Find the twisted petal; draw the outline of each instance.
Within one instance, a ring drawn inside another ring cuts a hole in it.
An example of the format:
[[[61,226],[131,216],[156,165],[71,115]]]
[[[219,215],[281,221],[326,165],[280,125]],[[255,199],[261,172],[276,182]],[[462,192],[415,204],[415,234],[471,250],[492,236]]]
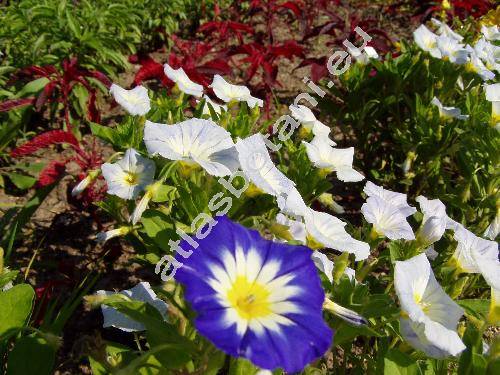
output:
[[[263,191],[274,196],[287,195],[296,184],[286,177],[273,163],[267,149],[261,134],[256,134],[247,138],[239,140],[236,144],[240,165],[244,173],[250,181]]]
[[[121,105],[124,109],[132,115],[138,115],[142,116],[148,113],[150,109],[150,101],[147,89],[142,86],[138,86],[130,90],[123,89],[123,88],[113,83],[110,88],[110,92],[113,96],[116,102]]]
[[[337,218],[324,212],[318,212],[310,209],[304,218],[307,233],[317,242],[326,247],[345,252],[353,253],[357,261],[365,259],[370,255],[370,248],[368,244],[364,242],[355,239],[348,234],[344,228],[346,224]]]

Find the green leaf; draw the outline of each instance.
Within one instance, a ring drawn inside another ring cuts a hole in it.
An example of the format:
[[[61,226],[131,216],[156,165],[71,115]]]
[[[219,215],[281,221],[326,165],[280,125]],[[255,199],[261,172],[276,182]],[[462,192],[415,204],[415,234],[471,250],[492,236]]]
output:
[[[16,341],[14,348],[9,355],[7,367],[7,375],[50,375],[52,372],[55,360],[56,350],[45,339],[32,335],[22,337]]]
[[[7,175],[15,186],[20,189],[23,190],[27,189],[31,187],[35,184],[37,180],[33,177],[12,172],[11,173],[7,173]]]
[[[224,366],[226,354],[220,351],[216,351],[216,352],[210,355],[208,362],[207,367],[205,371],[205,375],[216,375],[218,374],[220,369]]]
[[[416,362],[407,355],[395,349],[389,349],[384,359],[384,375],[420,375],[420,370]]]
[[[468,324],[462,339],[467,348],[460,356],[458,371],[458,375],[478,375],[486,373],[487,362],[482,354],[483,346],[483,339],[480,331],[471,324]]]
[[[25,326],[31,314],[33,302],[35,294],[33,288],[27,284],[19,284],[4,292],[0,292],[0,337],[10,335],[14,331]]]
[[[106,126],[103,126],[96,123],[90,122],[90,127],[92,134],[99,138],[100,138],[105,141],[114,145],[119,143],[120,139],[119,135],[117,134],[115,130]]]
[[[27,83],[24,87],[19,90],[14,97],[15,98],[19,98],[23,97],[40,92],[50,81],[47,77],[43,77],[42,78],[36,79]]]
[[[259,368],[255,367],[252,363],[245,359],[241,358],[231,358],[230,366],[229,370],[228,375],[255,375],[259,370]]]
[[[116,309],[130,318],[143,324],[146,328],[146,334],[151,350],[161,346],[162,354],[157,357],[163,366],[170,368],[179,368],[192,359],[190,355],[196,350],[195,345],[185,337],[179,335],[175,326],[165,321],[156,308],[146,303],[137,301],[121,301],[107,302],[105,299],[104,303]],[[171,355],[165,355],[164,350],[171,352]]]
[[[464,300],[458,300],[457,303],[466,310],[466,312],[476,316],[481,319],[484,319],[488,315],[490,303],[489,299],[466,299]]]
[[[143,213],[141,221],[148,236],[153,239],[156,244],[162,249],[166,251],[170,251],[169,240],[176,237],[174,224],[172,223],[172,219],[164,213],[158,210],[149,209]]]
[[[152,200],[153,202],[160,203],[174,200],[177,189],[175,187],[167,185],[160,185],[155,191],[153,195]]]

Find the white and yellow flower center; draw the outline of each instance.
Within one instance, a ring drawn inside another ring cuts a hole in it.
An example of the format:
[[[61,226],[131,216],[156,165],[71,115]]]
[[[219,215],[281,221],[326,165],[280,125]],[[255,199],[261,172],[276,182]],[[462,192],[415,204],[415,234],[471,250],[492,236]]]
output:
[[[433,49],[436,48],[437,44],[435,39],[431,38],[429,38],[424,41],[425,46],[429,49]]]
[[[427,314],[429,310],[431,305],[429,303],[422,301],[422,295],[416,292],[414,294],[414,300],[420,307],[425,314]]]
[[[246,276],[237,276],[231,288],[227,293],[227,298],[230,304],[237,312],[240,317],[247,320],[264,317],[272,313],[271,306],[271,302],[269,301],[270,291],[263,285],[257,282],[250,282]]]
[[[134,105],[142,104],[144,100],[139,96],[136,94],[132,92],[125,92],[122,94],[125,100],[131,104]]]
[[[139,181],[139,176],[137,173],[129,172],[124,172],[123,180],[125,184],[132,186],[137,185]]]

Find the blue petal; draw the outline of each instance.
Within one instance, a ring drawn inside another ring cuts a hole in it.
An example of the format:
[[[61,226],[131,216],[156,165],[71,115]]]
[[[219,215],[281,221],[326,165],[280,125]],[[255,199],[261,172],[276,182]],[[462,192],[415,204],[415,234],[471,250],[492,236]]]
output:
[[[185,285],[185,298],[197,313],[195,325],[199,332],[213,342],[216,347],[234,356],[244,356],[263,369],[282,368],[289,372],[301,371],[308,363],[324,354],[330,348],[333,333],[322,318],[322,307],[324,300],[324,293],[315,265],[311,258],[312,252],[309,248],[302,246],[295,246],[269,241],[262,238],[258,232],[234,223],[225,217],[220,217],[208,236],[202,240],[196,240],[200,245],[187,260],[177,255],[177,260],[184,264],[177,272],[175,278]],[[224,269],[222,258],[225,251],[234,252],[239,246],[246,253],[251,250],[259,252],[264,264],[268,262],[279,262],[280,268],[276,277],[292,274],[294,278],[287,285],[297,286],[301,292],[286,299],[298,307],[299,313],[285,314],[294,324],[288,326],[280,325],[282,331],[276,332],[264,328],[264,333],[259,336],[249,328],[242,337],[236,332],[236,324],[229,325],[224,319],[226,310],[217,299],[217,292],[207,283],[212,276],[211,268],[215,263]],[[182,241],[180,245],[186,250],[190,248],[186,241]]]
[[[274,332],[266,329],[264,335],[257,335],[253,332],[249,330],[242,341],[240,351],[241,355],[247,358],[259,367],[266,369],[273,370],[277,368],[282,368],[286,371],[292,373],[299,372],[312,361],[322,356],[330,347],[332,340],[332,331],[324,322],[321,315],[315,314],[317,316],[308,316],[305,322],[287,326],[281,326],[281,333]]]

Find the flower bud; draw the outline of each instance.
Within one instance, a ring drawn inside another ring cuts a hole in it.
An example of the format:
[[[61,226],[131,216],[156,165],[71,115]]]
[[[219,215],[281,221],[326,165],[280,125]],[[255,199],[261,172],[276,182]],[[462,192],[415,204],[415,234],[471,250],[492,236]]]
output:
[[[349,260],[349,253],[344,251],[341,255],[337,256],[335,260],[334,267],[333,278],[335,283],[338,283],[341,278],[344,274],[348,264]]]
[[[127,234],[132,230],[132,228],[127,226],[123,226],[118,228],[104,232],[101,232],[96,235],[96,238],[98,242],[102,242],[103,243],[113,238],[121,236],[125,236]]]
[[[80,181],[72,190],[71,195],[74,197],[79,195],[96,179],[100,172],[99,170],[91,170],[85,178]]]
[[[353,325],[358,326],[366,325],[368,324],[367,320],[356,312],[343,307],[339,305],[327,298],[326,297],[322,308],[336,315],[342,319]]]
[[[151,190],[147,190],[146,192],[139,202],[136,206],[131,216],[129,221],[134,225],[139,221],[142,216],[142,215],[147,208],[150,201],[153,195],[152,191]]]
[[[405,175],[409,175],[408,174],[411,169],[413,162],[416,158],[416,156],[415,152],[411,151],[407,153],[407,156],[403,164],[402,168]]]
[[[341,205],[337,204],[334,200],[333,195],[329,193],[323,193],[318,197],[319,202],[334,212],[338,214],[342,214],[346,212],[345,211]]]
[[[425,221],[420,228],[417,234],[417,241],[420,246],[426,247],[441,239],[443,235],[446,228],[446,223],[440,217],[432,216]]]

